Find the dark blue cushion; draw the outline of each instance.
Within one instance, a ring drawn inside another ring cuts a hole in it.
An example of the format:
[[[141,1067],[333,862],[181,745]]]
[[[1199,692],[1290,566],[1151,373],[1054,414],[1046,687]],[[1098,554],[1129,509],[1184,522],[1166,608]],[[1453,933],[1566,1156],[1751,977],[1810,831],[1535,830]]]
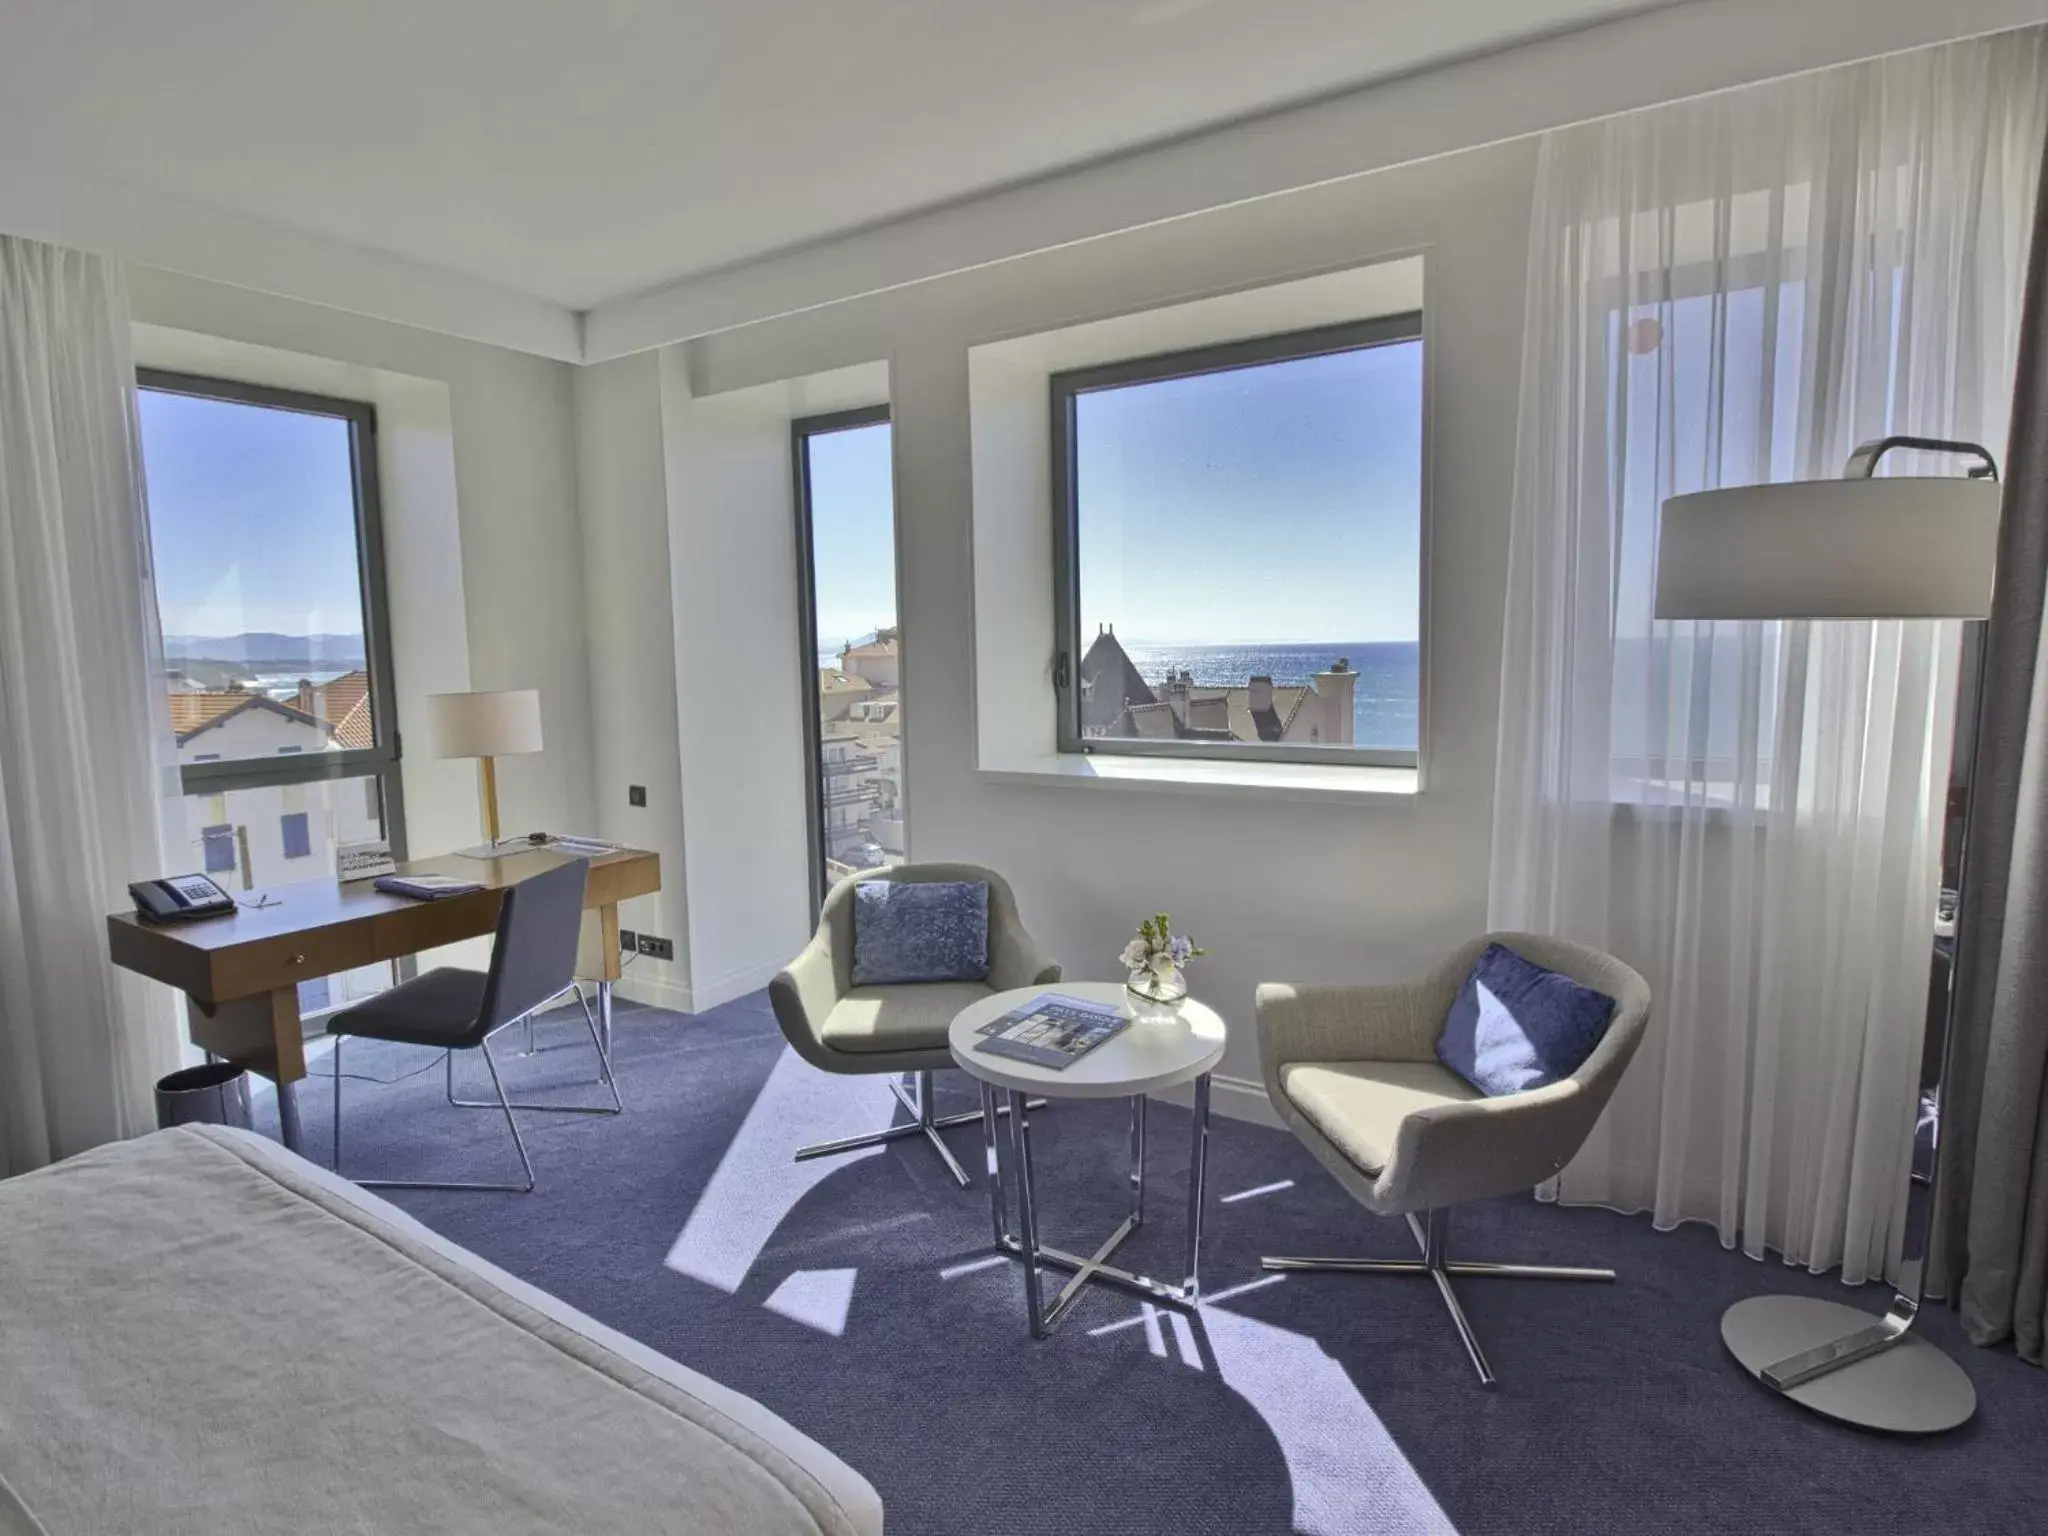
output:
[[[855,887],[853,983],[859,986],[986,979],[989,970],[987,882],[934,882],[867,880]]]
[[[1563,1080],[1578,1070],[1603,1037],[1616,1007],[1614,999],[1535,964],[1502,945],[1492,943],[1475,963],[1453,1004],[1436,1046],[1442,1064],[1488,1097],[1518,1093]]]

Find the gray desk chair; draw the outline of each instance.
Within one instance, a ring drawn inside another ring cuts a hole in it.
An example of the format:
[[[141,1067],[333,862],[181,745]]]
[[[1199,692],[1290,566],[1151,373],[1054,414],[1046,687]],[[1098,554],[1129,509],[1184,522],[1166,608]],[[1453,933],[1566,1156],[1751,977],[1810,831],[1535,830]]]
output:
[[[1459,1204],[1529,1190],[1560,1171],[1583,1145],[1639,1045],[1650,1016],[1651,992],[1643,977],[1617,959],[1555,938],[1502,932],[1473,942],[1451,955],[1432,975],[1411,984],[1383,987],[1262,985],[1256,995],[1258,1033],[1266,1091],[1283,1120],[1352,1196],[1378,1216],[1404,1216],[1422,1252],[1418,1260],[1267,1257],[1265,1269],[1425,1276],[1435,1283],[1484,1386],[1496,1381],[1450,1282],[1453,1277],[1613,1281],[1613,1270],[1452,1260],[1446,1250],[1449,1209]],[[1616,1010],[1603,1039],[1577,1073],[1557,1083],[1527,1092],[1487,1098],[1441,1064],[1434,1048],[1455,997],[1476,959],[1494,942],[1615,999]]]
[[[842,1074],[915,1074],[918,1094],[914,1103],[899,1080],[890,1085],[895,1096],[914,1117],[911,1123],[802,1148],[795,1155],[798,1162],[921,1135],[927,1139],[962,1187],[970,1179],[939,1134],[944,1129],[980,1123],[980,1110],[939,1117],[934,1112],[933,1072],[954,1066],[946,1040],[953,1018],[970,1004],[997,991],[1058,982],[1062,968],[1039,948],[1022,924],[1011,887],[994,871],[968,864],[920,864],[861,872],[842,881],[825,898],[816,933],[803,952],[770,982],[770,999],[784,1035],[803,1059],[822,1070]],[[856,988],[852,983],[854,888],[867,881],[985,882],[989,890],[989,974],[986,982],[942,982]]]
[[[507,1099],[490,1046],[491,1035],[524,1019],[572,987],[588,871],[587,861],[573,858],[504,890],[489,971],[439,967],[332,1017],[327,1029],[335,1038],[332,1059],[334,1079],[333,1168],[342,1172],[342,1041],[350,1036],[445,1049],[448,1102],[459,1107],[496,1109],[504,1115],[524,1172],[524,1183],[358,1180],[363,1187],[531,1192],[534,1173],[513,1111],[617,1114],[620,1104],[587,1004],[583,1010],[601,1076],[613,1099],[610,1107],[516,1104]],[[496,1094],[492,1100],[458,1100],[453,1091],[453,1053],[469,1049],[480,1050]]]

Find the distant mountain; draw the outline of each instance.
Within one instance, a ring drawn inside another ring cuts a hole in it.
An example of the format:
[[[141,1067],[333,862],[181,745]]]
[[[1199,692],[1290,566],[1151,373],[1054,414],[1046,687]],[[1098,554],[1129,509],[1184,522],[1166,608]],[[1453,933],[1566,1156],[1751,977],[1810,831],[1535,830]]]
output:
[[[165,635],[163,644],[167,660],[180,662],[201,660],[236,664],[263,671],[283,671],[295,668],[314,671],[341,670],[365,665],[364,639],[361,635],[319,634],[299,636],[270,632],[252,632],[229,636]]]

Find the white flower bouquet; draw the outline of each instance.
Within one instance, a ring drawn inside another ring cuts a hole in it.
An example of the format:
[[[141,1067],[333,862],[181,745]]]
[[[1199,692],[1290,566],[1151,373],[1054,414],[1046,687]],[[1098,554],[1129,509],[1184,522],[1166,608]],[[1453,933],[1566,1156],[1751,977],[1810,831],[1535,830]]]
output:
[[[1134,994],[1153,1001],[1173,1001],[1185,996],[1188,989],[1183,972],[1187,962],[1206,953],[1184,935],[1174,934],[1169,915],[1162,913],[1147,919],[1121,953],[1120,962],[1129,974],[1128,987]]]

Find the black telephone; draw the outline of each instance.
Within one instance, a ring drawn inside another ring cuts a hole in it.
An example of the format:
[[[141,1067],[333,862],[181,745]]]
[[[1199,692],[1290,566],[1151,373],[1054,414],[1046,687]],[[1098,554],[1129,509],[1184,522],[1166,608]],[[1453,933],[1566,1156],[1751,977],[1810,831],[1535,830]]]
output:
[[[147,921],[161,923],[208,917],[235,911],[235,901],[222,888],[202,873],[171,878],[131,883],[128,890],[136,905],[137,915]]]

